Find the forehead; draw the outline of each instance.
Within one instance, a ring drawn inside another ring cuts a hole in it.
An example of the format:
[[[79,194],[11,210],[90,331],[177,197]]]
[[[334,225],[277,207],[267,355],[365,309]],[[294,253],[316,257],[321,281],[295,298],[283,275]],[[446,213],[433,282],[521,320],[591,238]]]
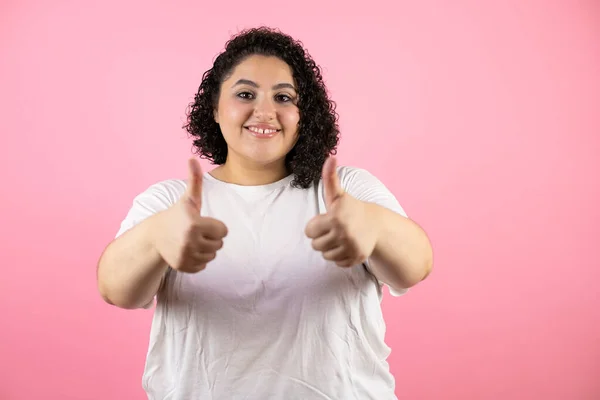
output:
[[[259,86],[266,85],[270,86],[279,83],[288,83],[293,84],[294,82],[292,74],[292,70],[288,64],[279,58],[271,56],[254,55],[247,58],[235,67],[228,79],[224,83],[232,84],[241,79],[246,79],[256,82]]]

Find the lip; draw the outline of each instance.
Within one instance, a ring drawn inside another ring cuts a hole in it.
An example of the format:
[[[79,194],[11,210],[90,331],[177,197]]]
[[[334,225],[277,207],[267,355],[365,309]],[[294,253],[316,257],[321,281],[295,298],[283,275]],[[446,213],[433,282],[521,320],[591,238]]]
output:
[[[244,129],[253,136],[257,138],[267,139],[268,138],[272,138],[282,131],[274,126],[266,124],[253,124],[251,125],[244,126]],[[254,131],[249,128],[255,128],[263,130],[270,130],[273,132],[265,133],[261,133]]]

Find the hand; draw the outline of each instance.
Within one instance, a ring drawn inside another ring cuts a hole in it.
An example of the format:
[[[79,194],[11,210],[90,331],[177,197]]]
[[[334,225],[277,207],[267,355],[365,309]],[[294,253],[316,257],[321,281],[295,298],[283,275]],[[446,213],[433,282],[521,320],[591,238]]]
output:
[[[164,212],[157,227],[155,246],[161,256],[170,267],[181,272],[195,273],[204,269],[208,263],[216,257],[216,253],[223,245],[223,239],[227,234],[227,228],[221,221],[211,218],[200,216],[202,197],[202,172],[199,162],[195,159],[189,159],[189,179],[187,189],[178,202]]]
[[[316,250],[322,252],[325,259],[333,262],[342,267],[350,267],[363,262],[373,253],[377,239],[377,235],[373,227],[369,222],[369,205],[356,199],[342,190],[337,172],[335,158],[330,157],[325,162],[322,173],[323,184],[327,212],[313,218],[307,225],[305,231],[306,235],[312,239],[312,247]]]

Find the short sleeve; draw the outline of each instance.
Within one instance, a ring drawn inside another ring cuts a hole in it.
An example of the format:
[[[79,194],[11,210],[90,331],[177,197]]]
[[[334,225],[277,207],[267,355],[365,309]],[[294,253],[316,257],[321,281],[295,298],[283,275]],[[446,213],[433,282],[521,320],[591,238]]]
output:
[[[359,200],[376,204],[386,208],[403,216],[408,217],[405,211],[396,198],[386,186],[376,177],[367,170],[353,167],[343,166],[338,168],[338,174],[343,190]],[[396,297],[407,293],[408,289],[398,291],[388,287],[391,295]],[[369,269],[369,259],[366,263],[366,268]]]
[[[167,180],[152,185],[135,197],[131,206],[120,226],[115,239],[147,218],[157,213],[165,210],[177,202],[178,199],[182,196],[185,191],[186,185],[184,181],[176,180]],[[154,299],[142,308],[148,309],[153,306],[155,299]]]
[[[178,201],[185,191],[186,185],[184,181],[180,180],[166,180],[152,185],[135,197],[129,210],[121,224],[116,236],[118,237],[147,218],[157,213],[167,209]]]

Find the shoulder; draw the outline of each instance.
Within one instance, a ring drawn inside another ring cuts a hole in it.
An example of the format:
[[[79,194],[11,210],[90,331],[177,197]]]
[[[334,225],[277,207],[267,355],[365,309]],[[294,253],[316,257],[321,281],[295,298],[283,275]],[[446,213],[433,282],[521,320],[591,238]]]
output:
[[[378,180],[372,173],[367,170],[363,168],[347,165],[342,166],[338,166],[337,169],[338,176],[342,184],[346,183],[350,184],[357,181],[363,181]]]
[[[392,191],[375,175],[366,169],[353,166],[338,166],[337,171],[341,186],[343,190],[359,200],[367,202],[375,203],[401,214],[406,217],[405,211]]]
[[[383,188],[385,187],[381,180],[372,173],[366,169],[354,166],[345,165],[347,166],[338,166],[337,171],[341,186],[345,191],[352,192],[359,190],[365,190],[377,188]]]
[[[165,180],[159,181],[150,185],[135,197],[135,202],[150,202],[163,203],[163,205],[170,205],[175,203],[184,193],[188,183],[182,179],[167,179]]]
[[[185,181],[178,179],[168,179],[151,184],[135,196],[129,210],[116,235],[117,238],[126,231],[152,215],[167,209],[176,202],[182,196],[186,189],[186,185]]]
[[[187,186],[187,180],[181,179],[167,179],[165,180],[159,181],[149,186],[149,190],[166,192],[173,193],[177,193],[185,190]]]

